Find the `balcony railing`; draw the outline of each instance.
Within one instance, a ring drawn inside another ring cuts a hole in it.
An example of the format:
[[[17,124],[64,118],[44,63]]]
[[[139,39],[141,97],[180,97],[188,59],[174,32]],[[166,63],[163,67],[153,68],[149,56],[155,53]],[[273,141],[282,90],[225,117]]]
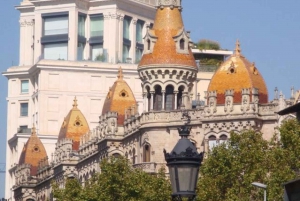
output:
[[[214,65],[209,65],[201,64],[201,62],[198,66],[198,71],[201,72],[215,72],[218,68],[220,66]]]
[[[160,168],[164,167],[164,164],[162,163],[147,162],[143,162],[143,163],[134,164],[133,167],[135,168],[139,168],[148,173],[158,173]]]
[[[31,128],[18,128],[17,133],[31,133]]]

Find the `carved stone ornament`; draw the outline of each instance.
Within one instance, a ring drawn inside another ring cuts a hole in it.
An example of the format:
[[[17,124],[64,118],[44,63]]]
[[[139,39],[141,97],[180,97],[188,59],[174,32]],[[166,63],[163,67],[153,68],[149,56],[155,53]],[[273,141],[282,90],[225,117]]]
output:
[[[232,112],[233,110],[233,101],[234,91],[232,90],[226,90],[225,93],[225,102],[224,111],[228,113]]]
[[[208,108],[206,112],[212,115],[212,114],[217,112],[216,103],[217,105],[217,95],[216,91],[211,91],[209,92],[208,93]]]
[[[29,26],[33,26],[35,23],[35,21],[33,20],[20,20],[19,22],[21,27]]]
[[[158,2],[157,0],[158,4],[157,6],[161,8],[166,7],[181,7],[181,0],[158,0]]]
[[[228,112],[228,113],[233,111],[233,108],[232,97],[226,97],[224,111],[227,112]]]

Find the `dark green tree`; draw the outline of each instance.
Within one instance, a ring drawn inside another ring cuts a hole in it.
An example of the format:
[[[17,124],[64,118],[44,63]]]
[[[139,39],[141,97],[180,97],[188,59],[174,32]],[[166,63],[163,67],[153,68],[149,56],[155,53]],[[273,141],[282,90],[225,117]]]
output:
[[[296,177],[294,170],[290,168],[292,163],[289,150],[283,148],[281,144],[277,142],[276,136],[270,141],[263,139],[262,134],[251,130],[249,131],[245,131],[240,134],[236,133],[231,133],[231,137],[229,141],[214,148],[208,154],[208,156],[200,170],[200,178],[198,184],[198,201],[238,201],[261,200],[263,196],[263,191],[252,186],[251,182],[259,182],[267,184],[268,200],[282,200],[283,192],[283,188],[282,184],[287,181]],[[282,128],[287,127],[284,124]]]
[[[220,48],[220,44],[218,42],[211,40],[204,39],[200,40],[196,45],[198,48],[198,49],[203,50],[219,50]]]
[[[61,201],[60,198],[68,198],[66,197],[76,196],[78,201],[104,201],[102,200],[111,201],[165,201],[169,200],[171,192],[169,181],[165,178],[165,170],[161,168],[159,174],[154,174],[152,175],[145,172],[140,169],[134,169],[126,158],[121,157],[119,158],[112,158],[103,160],[100,165],[101,169],[101,173],[97,173],[86,183],[84,188],[76,188],[80,185],[78,181],[68,180],[64,189],[60,189],[54,185],[54,195],[58,201]],[[62,199],[65,201],[70,201],[67,199]],[[72,185],[67,184],[72,183]]]
[[[59,186],[56,182],[52,182],[52,189],[53,195],[56,199],[58,201],[82,201],[85,199],[82,199],[82,187],[78,180],[76,179],[67,179],[65,183],[65,187],[63,188],[59,188]]]

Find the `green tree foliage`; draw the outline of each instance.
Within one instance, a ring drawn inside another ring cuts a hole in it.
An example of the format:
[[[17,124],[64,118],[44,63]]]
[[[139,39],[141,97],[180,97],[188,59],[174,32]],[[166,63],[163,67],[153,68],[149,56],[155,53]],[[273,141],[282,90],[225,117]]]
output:
[[[104,201],[102,200],[111,201],[165,201],[169,200],[171,192],[169,181],[165,178],[165,172],[162,168],[159,173],[160,174],[154,175],[148,174],[141,170],[132,168],[127,159],[121,157],[119,158],[113,158],[102,161],[100,165],[101,167],[101,173],[97,173],[86,183],[84,188],[78,187],[79,183],[77,180],[67,180],[65,189],[59,189],[55,183],[54,188],[54,197],[56,197],[58,201],[71,201],[76,199],[67,199],[70,197],[75,196],[77,201]]]
[[[80,183],[79,183],[77,179],[67,179],[65,184],[65,188],[59,188],[59,186],[56,182],[52,182],[52,187],[53,195],[56,199],[58,201],[82,201],[82,187]]]
[[[218,42],[210,40],[204,39],[201,40],[195,45],[199,48],[197,49],[204,50],[219,50],[220,48],[220,44]]]
[[[282,184],[287,181],[296,177],[295,172],[291,169],[292,161],[290,154],[291,150],[283,148],[280,143],[277,143],[276,136],[270,141],[264,140],[261,133],[250,130],[251,131],[245,131],[240,134],[235,133],[231,133],[231,138],[228,143],[219,145],[209,152],[207,158],[200,169],[200,176],[198,184],[198,192],[197,201],[238,201],[261,200],[263,196],[263,191],[251,185],[252,182],[260,182],[268,185],[268,200],[282,200],[283,192]],[[286,130],[287,139],[290,134],[289,129],[294,129],[295,125],[284,124],[281,128]],[[285,145],[288,147],[291,145]]]
[[[296,120],[291,120],[284,122],[282,126],[279,129],[281,136],[281,141],[283,149],[289,152],[291,160],[291,168],[297,171],[298,172],[299,171],[300,163],[300,123]]]

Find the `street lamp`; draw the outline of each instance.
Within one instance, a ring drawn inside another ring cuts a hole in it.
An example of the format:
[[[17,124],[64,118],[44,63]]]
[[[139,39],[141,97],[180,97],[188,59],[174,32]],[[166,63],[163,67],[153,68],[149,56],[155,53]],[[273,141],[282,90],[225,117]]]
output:
[[[264,189],[264,201],[267,201],[267,197],[266,193],[267,185],[257,182],[253,182],[252,185],[257,187],[260,188]]]
[[[183,197],[187,197],[189,201],[192,201],[196,196],[195,192],[198,176],[199,168],[203,159],[203,152],[198,153],[196,148],[189,139],[187,139],[190,133],[191,128],[185,125],[178,129],[179,134],[181,137],[173,149],[170,153],[166,153],[166,150],[164,150],[164,154],[169,170],[170,177],[172,189],[172,199],[175,201],[181,201]]]

